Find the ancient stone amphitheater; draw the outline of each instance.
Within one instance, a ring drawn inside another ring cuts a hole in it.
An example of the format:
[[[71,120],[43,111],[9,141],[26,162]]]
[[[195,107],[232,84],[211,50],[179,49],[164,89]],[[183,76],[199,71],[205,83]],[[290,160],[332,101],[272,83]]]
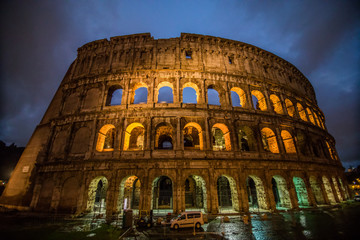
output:
[[[35,130],[1,198],[1,204],[9,207],[63,213],[99,212],[111,217],[125,209],[140,209],[173,212],[195,209],[210,213],[239,212],[299,208],[338,203],[349,197],[342,166],[335,149],[335,140],[326,130],[324,115],[317,105],[314,89],[306,77],[293,65],[271,53],[246,43],[216,37],[183,33],[179,38],[155,39],[147,33],[109,38],[88,43],[78,49],[78,55],[66,74],[42,120]]]

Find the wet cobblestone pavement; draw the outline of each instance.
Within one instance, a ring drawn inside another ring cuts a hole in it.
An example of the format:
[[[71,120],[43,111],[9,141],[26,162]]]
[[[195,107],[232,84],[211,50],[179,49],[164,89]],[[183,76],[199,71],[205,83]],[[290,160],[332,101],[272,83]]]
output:
[[[259,239],[257,240],[277,239],[281,240],[288,239],[324,239],[328,240],[349,239],[360,239],[360,203],[353,203],[348,202],[332,207],[294,211],[286,211],[277,213],[267,214],[265,217],[260,214],[252,214],[250,224],[245,224],[239,215],[229,216],[231,222],[223,223],[223,216],[218,216],[207,223],[194,233],[194,229],[190,228],[177,230],[172,230],[168,227],[158,226],[148,229],[129,231],[133,233],[125,235],[122,239],[226,239]],[[0,239],[64,239],[68,240],[77,239],[118,239],[126,232],[118,226],[112,225],[107,225],[101,220],[88,220],[80,219],[64,220],[35,217],[17,213],[0,213]]]

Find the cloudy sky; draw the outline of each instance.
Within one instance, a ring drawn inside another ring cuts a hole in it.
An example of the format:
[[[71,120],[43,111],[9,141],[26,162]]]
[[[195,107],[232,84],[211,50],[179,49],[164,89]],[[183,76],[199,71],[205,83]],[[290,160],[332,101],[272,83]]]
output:
[[[327,129],[336,138],[337,148],[344,167],[360,165],[360,98],[360,7],[358,1],[342,0],[334,1],[330,0],[322,1],[307,0],[297,1],[257,1],[253,0],[239,1],[224,0],[214,1],[104,1],[88,0],[66,1],[30,1],[2,0],[0,4],[0,78],[1,84],[0,139],[9,144],[13,142],[19,146],[25,146],[35,127],[40,121],[55,92],[72,61],[76,58],[77,48],[90,41],[121,35],[149,32],[156,38],[179,37],[181,32],[195,33],[216,36],[245,42],[260,47],[277,55],[292,63],[308,78],[315,88],[319,107],[325,112]]]

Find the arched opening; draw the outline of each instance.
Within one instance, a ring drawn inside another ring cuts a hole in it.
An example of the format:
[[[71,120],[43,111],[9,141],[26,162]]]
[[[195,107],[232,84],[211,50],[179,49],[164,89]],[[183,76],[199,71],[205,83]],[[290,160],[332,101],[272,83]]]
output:
[[[332,177],[332,181],[335,189],[335,191],[339,200],[342,201],[343,201],[343,199],[339,189],[338,184],[335,177]]]
[[[64,182],[61,194],[59,205],[57,209],[57,212],[66,213],[75,213],[77,209],[77,202],[80,188],[78,180],[74,177],[70,177]]]
[[[214,124],[212,128],[212,137],[213,141],[212,142],[213,146],[213,150],[217,151],[220,150],[225,150],[230,151],[231,149],[230,134],[229,130],[226,125],[218,123],[216,124]]]
[[[296,150],[295,145],[293,139],[291,135],[288,131],[284,130],[282,130],[281,133],[282,141],[283,141],[286,153],[296,153]]]
[[[263,146],[264,150],[267,151],[274,153],[279,153],[279,150],[277,142],[275,133],[269,128],[263,128],[261,131]]]
[[[299,114],[301,119],[304,121],[308,121],[305,110],[303,107],[300,103],[297,103],[297,107],[298,111]]]
[[[252,175],[247,178],[246,182],[247,188],[248,199],[250,211],[260,210],[264,210],[268,209],[268,207],[266,201],[266,196],[264,187],[262,182],[260,178]]]
[[[286,182],[284,178],[278,175],[274,175],[272,179],[272,188],[275,201],[277,210],[278,209],[288,209],[292,207],[291,204],[290,196],[288,191]]]
[[[253,90],[252,92],[251,90],[253,105],[255,110],[257,110],[266,111],[267,109],[266,100],[264,96],[261,92],[257,90]]]
[[[270,100],[272,104],[274,111],[278,114],[283,114],[283,108],[280,100],[279,97],[274,94],[273,94],[271,95],[270,96]]]
[[[83,154],[87,152],[89,148],[89,145],[91,133],[90,129],[87,127],[82,127],[76,131],[72,145],[70,151],[70,153],[75,154]]]
[[[347,189],[345,188],[341,178],[338,178],[340,185],[340,186],[342,190],[345,195],[345,200],[348,199],[349,199],[349,195]]]
[[[300,153],[301,153],[305,156],[309,156],[310,154],[308,144],[308,138],[304,131],[302,130],[298,130],[297,133],[297,145],[299,149]]]
[[[163,84],[161,83],[158,85],[163,87],[159,88],[158,93],[158,103],[173,103],[173,90],[171,85],[171,88],[169,84],[169,87],[166,83],[166,85]],[[165,85],[163,86],[161,85]]]
[[[112,151],[114,150],[115,134],[115,126],[111,124],[106,124],[108,125],[104,125],[100,130],[98,134],[98,138],[97,142],[96,149],[98,152],[108,151]]]
[[[199,103],[199,99],[200,93],[198,86],[194,83],[190,82],[188,82],[183,85],[183,103]]]
[[[190,150],[192,149],[196,149],[203,150],[203,143],[202,130],[199,124],[192,122],[186,124],[183,130],[184,142],[184,149]]]
[[[117,203],[119,213],[120,211],[127,209],[131,209],[135,210],[139,209],[141,184],[140,180],[137,176],[133,175],[134,176],[129,176],[124,178],[121,182],[119,191],[118,204]]]
[[[141,82],[137,82],[133,87],[131,92],[130,93],[130,103],[135,104],[142,104],[147,103],[148,92],[148,88],[146,84]]]
[[[310,121],[314,126],[315,124],[314,118],[312,112],[309,108],[306,108],[306,110],[308,114]]]
[[[207,90],[208,104],[211,105],[216,105],[220,106],[221,105],[220,103],[220,99],[218,91],[213,88],[213,86],[209,86]]]
[[[169,150],[173,149],[173,129],[171,125],[166,123],[162,123],[158,125],[156,129],[155,144],[155,149]]]
[[[293,101],[288,100],[290,99],[285,99],[285,103],[288,115],[292,117],[294,117],[295,113],[295,108],[292,102]]]
[[[327,177],[323,176],[322,179],[324,186],[328,199],[331,205],[332,204],[336,204],[336,201],[332,190],[331,185]]]
[[[239,211],[239,206],[238,197],[235,180],[231,177],[224,175],[223,175],[218,178],[217,182],[218,202],[220,212],[229,211]]]
[[[293,177],[293,181],[295,188],[297,199],[299,207],[306,207],[310,206],[306,186],[302,178],[298,177]]]
[[[231,94],[232,106],[237,107],[244,107],[246,103],[246,95],[244,91],[241,88],[235,87],[234,86],[231,90]]]
[[[169,177],[165,176],[160,176],[153,181],[152,188],[152,209],[167,209],[171,211],[173,207],[173,188],[172,181]]]
[[[96,214],[105,214],[106,210],[106,197],[108,186],[108,181],[105,177],[101,176],[99,176],[92,180],[89,186],[88,193],[87,208],[85,209],[89,212],[92,212]]]
[[[126,129],[125,133],[124,146],[123,150],[130,150],[134,151],[139,150],[143,150],[144,148],[144,140],[145,130],[144,126],[140,123],[131,123]]]
[[[123,90],[121,86],[117,86],[111,86],[108,90],[105,106],[109,106],[121,105],[122,102]]]
[[[317,112],[313,112],[313,115],[317,126],[321,127],[319,119],[317,114],[315,113]]]
[[[325,201],[322,192],[321,187],[317,181],[317,180],[315,176],[310,176],[310,179],[309,179],[312,192],[313,192],[316,204],[319,205],[325,204]]]
[[[185,181],[185,208],[188,210],[203,210],[205,213],[207,209],[207,194],[205,182],[203,178],[199,176],[194,175],[190,175]]]
[[[256,140],[254,134],[254,133],[250,127],[246,126],[242,126],[240,127],[239,128],[238,133],[239,149],[242,151],[256,151]]]

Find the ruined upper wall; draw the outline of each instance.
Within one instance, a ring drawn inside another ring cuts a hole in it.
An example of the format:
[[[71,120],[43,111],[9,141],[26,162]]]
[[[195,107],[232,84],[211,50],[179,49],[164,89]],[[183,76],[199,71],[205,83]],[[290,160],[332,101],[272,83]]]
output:
[[[261,82],[265,82],[271,85],[281,85],[285,88],[289,88],[301,96],[305,96],[316,104],[316,99],[314,89],[306,77],[293,65],[281,58],[271,53],[257,47],[242,42],[216,37],[194,34],[182,33],[179,38],[161,39],[154,39],[149,32],[142,34],[138,34],[114,37],[110,38],[110,41],[106,39],[94,41],[86,44],[78,49],[78,56],[71,70],[71,74],[64,79],[65,82],[74,81],[85,77],[98,76],[104,74],[110,74],[133,71],[150,70],[161,70],[166,69],[170,70],[197,71],[224,74],[235,76]]]

